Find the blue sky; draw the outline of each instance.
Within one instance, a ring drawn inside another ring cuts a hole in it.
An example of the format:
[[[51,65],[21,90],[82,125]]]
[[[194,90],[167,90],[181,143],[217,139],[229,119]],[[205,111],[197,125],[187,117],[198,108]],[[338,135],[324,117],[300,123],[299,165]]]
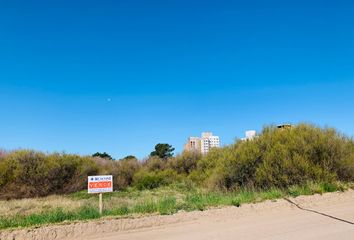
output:
[[[350,136],[354,136],[354,1],[89,1],[0,1],[0,147],[5,149],[30,148],[49,152],[60,151],[83,154],[91,154],[97,151],[105,151],[117,158],[132,154],[142,158],[150,153],[156,143],[165,142],[172,144],[179,153],[188,136],[200,135],[201,131],[211,131],[220,136],[223,144],[231,144],[236,137],[243,137],[244,131],[251,129],[259,130],[266,124],[309,122],[324,126],[331,126]]]

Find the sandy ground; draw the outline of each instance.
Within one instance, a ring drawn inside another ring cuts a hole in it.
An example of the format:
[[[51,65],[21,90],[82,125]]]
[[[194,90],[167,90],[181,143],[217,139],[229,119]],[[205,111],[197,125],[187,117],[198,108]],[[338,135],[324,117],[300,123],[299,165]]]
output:
[[[182,212],[169,216],[153,216],[136,218],[114,219],[109,219],[71,224],[49,226],[32,229],[28,229],[0,232],[0,240],[14,239],[19,240],[24,239],[28,240],[35,239],[45,240],[54,239],[77,240],[81,239],[96,240],[118,240],[145,239],[164,240],[169,239],[173,240],[192,239],[196,240],[213,239],[276,239],[319,239],[323,240],[332,239],[354,239],[354,191],[351,190],[343,193],[330,193],[322,195],[304,196],[287,199],[291,202],[284,199],[273,202],[269,201],[256,204],[249,204],[238,207],[227,207],[200,212]]]

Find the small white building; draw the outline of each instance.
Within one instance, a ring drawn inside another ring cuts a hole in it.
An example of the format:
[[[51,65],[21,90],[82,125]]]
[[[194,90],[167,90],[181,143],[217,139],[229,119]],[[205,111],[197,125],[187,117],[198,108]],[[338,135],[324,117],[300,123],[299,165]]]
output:
[[[247,140],[251,140],[255,138],[256,136],[256,131],[254,130],[249,130],[245,132],[245,139]]]
[[[247,130],[245,133],[245,137],[240,139],[243,141],[250,140],[253,140],[256,136],[256,131],[254,130]]]

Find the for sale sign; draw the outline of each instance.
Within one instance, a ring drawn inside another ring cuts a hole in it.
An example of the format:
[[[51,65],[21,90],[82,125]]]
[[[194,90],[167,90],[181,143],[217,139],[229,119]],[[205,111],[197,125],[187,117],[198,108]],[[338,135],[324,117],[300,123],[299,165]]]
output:
[[[88,193],[97,193],[112,192],[113,190],[113,179],[112,175],[103,175],[99,176],[88,176]]]

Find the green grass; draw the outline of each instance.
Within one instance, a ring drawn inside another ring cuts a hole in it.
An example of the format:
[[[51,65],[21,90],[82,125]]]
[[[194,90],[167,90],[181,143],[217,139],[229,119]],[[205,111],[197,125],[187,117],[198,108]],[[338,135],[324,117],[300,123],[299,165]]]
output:
[[[243,204],[260,202],[266,200],[274,200],[289,196],[295,197],[301,195],[309,195],[317,193],[321,194],[327,192],[340,191],[354,187],[354,184],[326,183],[317,184],[311,183],[301,186],[293,186],[284,190],[274,188],[261,191],[257,191],[253,189],[243,189],[232,192],[215,192],[202,189],[184,188],[180,186],[161,187],[157,189],[140,191],[135,189],[129,189],[126,191],[104,194],[104,208],[103,216],[126,216],[136,214],[157,214],[166,215],[175,213],[180,210],[189,211],[197,210],[202,211],[210,207],[233,205],[239,207]],[[0,216],[0,229],[36,226],[46,224],[58,223],[66,221],[97,219],[101,217],[97,208],[97,195],[90,195],[83,191],[66,196],[77,201],[85,201],[83,206],[71,211],[67,211],[62,208],[56,208],[26,215],[17,214],[13,216]]]
[[[107,210],[104,211],[104,215],[107,216],[117,216],[128,215],[130,212],[129,208],[126,206],[121,206],[123,207],[118,207]]]
[[[61,208],[57,208],[52,211],[43,212],[38,214],[33,214],[26,216],[17,215],[14,217],[6,219],[7,218],[0,218],[0,229],[20,227],[27,227],[35,225],[40,225],[52,223],[57,223],[65,221],[83,220],[90,219],[95,219],[100,217],[98,210],[90,207],[83,207],[74,212],[66,212]]]
[[[174,197],[166,197],[162,199],[162,200],[157,203],[157,207],[158,211],[161,215],[166,215],[175,213],[178,210],[176,198]]]

